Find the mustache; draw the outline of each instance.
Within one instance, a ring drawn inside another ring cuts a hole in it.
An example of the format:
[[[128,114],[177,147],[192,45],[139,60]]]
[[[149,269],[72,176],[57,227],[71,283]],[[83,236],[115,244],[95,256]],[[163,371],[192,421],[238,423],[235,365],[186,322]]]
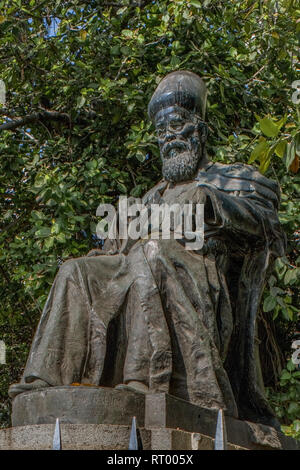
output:
[[[179,140],[174,140],[170,142],[167,142],[162,148],[162,153],[164,157],[168,157],[168,155],[171,151],[171,150],[175,148],[183,150],[189,150],[189,147],[187,143],[183,141]]]

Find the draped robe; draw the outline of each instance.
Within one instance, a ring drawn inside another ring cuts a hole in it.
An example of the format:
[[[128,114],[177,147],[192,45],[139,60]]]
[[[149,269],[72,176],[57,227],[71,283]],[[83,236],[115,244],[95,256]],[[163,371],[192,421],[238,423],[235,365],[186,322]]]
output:
[[[256,318],[267,271],[275,257],[283,255],[285,241],[277,217],[279,191],[277,183],[264,177],[251,167],[243,164],[227,165],[212,163],[199,170],[195,180],[174,185],[162,180],[143,197],[144,204],[184,202],[193,189],[196,199],[199,192],[206,194],[205,229],[205,243],[201,250],[187,251],[179,239],[165,240],[141,239],[125,245],[115,240],[112,253],[67,260],[60,268],[50,292],[37,329],[21,382],[30,383],[40,378],[51,386],[67,385],[77,382],[111,387],[134,380],[143,382],[153,391],[164,391],[204,407],[222,408],[230,415],[267,423],[274,416],[263,393],[256,337]]]

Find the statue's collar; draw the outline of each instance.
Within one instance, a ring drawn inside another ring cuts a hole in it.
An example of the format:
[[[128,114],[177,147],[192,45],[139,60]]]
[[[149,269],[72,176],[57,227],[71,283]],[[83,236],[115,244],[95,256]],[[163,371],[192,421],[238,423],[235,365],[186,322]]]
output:
[[[199,174],[203,173],[207,171],[211,168],[213,167],[214,163],[215,162],[210,161],[206,161],[199,169],[197,175],[195,179],[198,179]]]

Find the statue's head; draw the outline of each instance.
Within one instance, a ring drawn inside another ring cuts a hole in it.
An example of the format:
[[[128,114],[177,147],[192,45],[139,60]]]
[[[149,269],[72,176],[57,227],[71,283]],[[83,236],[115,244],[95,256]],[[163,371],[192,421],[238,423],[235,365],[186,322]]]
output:
[[[198,75],[188,71],[177,71],[169,74],[160,82],[151,99],[148,108],[149,115],[155,125],[159,144],[163,167],[162,171],[165,179],[173,182],[177,182],[192,179],[196,173],[200,165],[206,158],[205,145],[207,137],[207,126],[204,121],[207,91],[204,83]]]

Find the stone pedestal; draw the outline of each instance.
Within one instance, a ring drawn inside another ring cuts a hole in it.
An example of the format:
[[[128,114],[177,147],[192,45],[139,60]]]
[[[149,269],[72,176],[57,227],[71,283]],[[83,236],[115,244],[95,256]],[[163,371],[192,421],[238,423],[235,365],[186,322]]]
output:
[[[145,394],[123,391],[102,387],[80,386],[61,386],[59,387],[51,387],[40,390],[22,393],[13,400],[12,413],[12,427],[19,426],[55,423],[57,417],[61,423],[76,424],[106,424],[131,425],[132,417],[136,416],[139,426],[144,427],[145,405]]]
[[[131,426],[120,425],[70,424],[61,424],[61,440],[62,450],[128,450]],[[151,429],[139,428],[141,438],[143,445],[143,450],[213,450],[214,446],[214,439],[208,436],[202,435],[198,433],[189,433],[184,431],[171,429]],[[8,429],[0,430],[0,450],[52,450],[55,424],[43,424],[37,425],[20,426]],[[238,450],[242,449],[241,447],[229,444],[227,450]]]
[[[213,449],[217,418],[217,411],[200,407],[164,393],[144,394],[98,387],[56,387],[20,394],[13,400],[12,428],[0,430],[0,449],[51,449],[56,418],[60,418],[62,449],[126,450],[128,447],[132,417],[136,416],[144,450],[190,450]],[[300,446],[297,442],[268,426],[242,421],[229,417],[225,417],[229,450],[247,449],[252,450],[279,450],[283,449],[300,450]]]

